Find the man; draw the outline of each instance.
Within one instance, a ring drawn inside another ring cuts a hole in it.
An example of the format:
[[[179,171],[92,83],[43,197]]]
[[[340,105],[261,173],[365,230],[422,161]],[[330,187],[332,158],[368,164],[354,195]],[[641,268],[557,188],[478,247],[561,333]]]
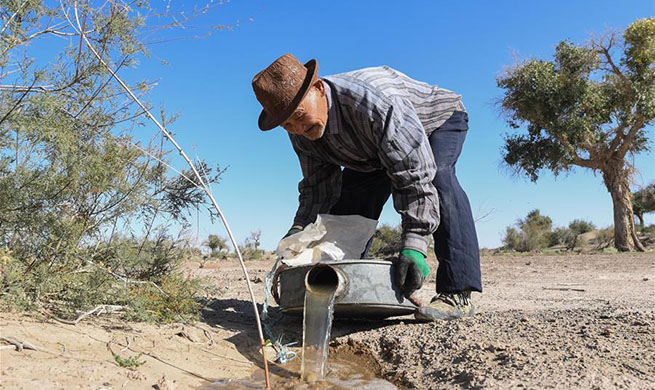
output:
[[[392,193],[395,208],[402,218],[402,250],[394,265],[394,282],[408,298],[421,287],[429,272],[426,260],[429,234],[433,234],[438,264],[436,285],[437,294],[430,303],[417,309],[415,317],[424,320],[451,319],[473,315],[474,309],[469,297],[472,291],[481,291],[481,278],[477,238],[469,202],[455,175],[455,165],[468,130],[468,118],[460,96],[450,91],[418,81],[388,67],[371,68],[319,78],[316,59],[302,65],[292,54],[285,54],[255,76],[252,83],[256,97],[263,107],[258,123],[261,130],[266,131],[281,125],[288,133],[293,147],[299,158],[303,176],[299,186],[299,205],[293,224],[287,235],[295,234],[314,221],[318,213],[341,215],[357,214],[372,219],[378,219],[385,203]]]

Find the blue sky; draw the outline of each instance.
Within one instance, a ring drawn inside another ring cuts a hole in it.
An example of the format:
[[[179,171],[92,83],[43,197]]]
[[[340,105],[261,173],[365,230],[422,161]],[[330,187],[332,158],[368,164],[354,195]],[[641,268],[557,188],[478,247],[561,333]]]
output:
[[[610,1],[350,1],[314,2],[236,0],[215,8],[195,24],[199,25],[239,23],[232,31],[222,31],[204,39],[175,41],[151,46],[152,56],[137,69],[128,71],[126,77],[156,79],[159,83],[149,99],[155,105],[163,104],[169,112],[178,112],[182,116],[172,127],[180,143],[189,153],[229,168],[214,192],[238,240],[243,241],[252,230],[261,229],[263,247],[272,250],[291,224],[297,205],[297,184],[301,177],[297,159],[283,130],[279,128],[265,133],[258,131],[257,120],[260,110],[250,85],[253,75],[283,53],[291,52],[301,60],[318,59],[320,74],[329,74],[386,64],[420,80],[462,93],[470,118],[470,131],[457,167],[459,179],[470,198],[474,215],[490,214],[476,224],[482,247],[499,247],[503,229],[536,208],[552,218],[555,225],[567,225],[572,219],[582,218],[604,227],[612,224],[611,200],[600,177],[581,169],[557,178],[546,172],[536,184],[522,177],[512,177],[501,165],[502,134],[509,132],[494,103],[503,93],[495,85],[496,77],[517,59],[533,57],[551,58],[556,43],[567,38],[579,43],[608,29],[622,30],[636,19],[655,15],[654,0]],[[636,157],[636,184],[642,185],[654,180],[655,162],[653,153]],[[211,233],[225,235],[224,228],[201,215],[198,234],[201,240]],[[382,223],[397,224],[400,220],[389,201],[381,218]],[[154,126],[139,131],[155,133]],[[653,140],[653,127],[648,130]]]

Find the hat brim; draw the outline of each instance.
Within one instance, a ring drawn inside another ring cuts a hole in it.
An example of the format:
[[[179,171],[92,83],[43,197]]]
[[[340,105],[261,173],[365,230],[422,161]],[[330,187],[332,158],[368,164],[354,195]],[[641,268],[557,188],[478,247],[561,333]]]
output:
[[[263,109],[258,120],[259,129],[263,131],[268,131],[280,125],[291,116],[316,80],[317,78],[317,60],[312,59],[303,65],[307,68],[307,74],[303,83],[296,96],[288,107],[286,111],[277,113],[274,115],[268,115]]]

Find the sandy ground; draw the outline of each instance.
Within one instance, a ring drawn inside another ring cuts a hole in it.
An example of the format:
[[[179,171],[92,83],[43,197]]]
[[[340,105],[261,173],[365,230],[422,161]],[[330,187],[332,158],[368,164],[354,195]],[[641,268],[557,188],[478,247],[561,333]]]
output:
[[[433,389],[575,388],[584,389],[655,389],[655,253],[637,254],[550,256],[488,256],[482,260],[485,293],[473,295],[478,314],[471,319],[436,323],[419,323],[408,317],[377,321],[335,321],[332,337],[332,360],[356,361],[360,370],[373,371],[402,388]],[[199,269],[196,264],[188,264],[189,272],[214,278],[221,293],[204,311],[202,321],[194,324],[157,325],[119,322],[106,315],[86,320],[75,326],[59,323],[39,315],[1,313],[0,336],[30,342],[40,349],[18,351],[6,349],[0,350],[0,389],[179,389],[204,388],[215,379],[261,378],[260,358],[251,305],[238,263],[221,261],[216,268]],[[263,300],[263,277],[272,263],[261,261],[248,263],[258,300]],[[301,341],[301,321],[296,318],[286,318],[273,329],[285,333],[285,340]],[[298,363],[284,365],[270,364],[274,381],[291,383],[298,371]],[[125,358],[136,356],[145,363],[134,371],[118,366],[111,352]],[[419,293],[426,302],[432,296],[433,280]],[[267,354],[271,358],[274,351],[268,347]]]

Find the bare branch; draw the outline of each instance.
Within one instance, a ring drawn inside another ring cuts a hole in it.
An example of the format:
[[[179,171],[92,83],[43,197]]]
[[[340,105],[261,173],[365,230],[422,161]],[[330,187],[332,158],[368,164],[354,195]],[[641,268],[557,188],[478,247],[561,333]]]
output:
[[[32,86],[28,87],[28,89],[24,91],[20,98],[19,98],[13,106],[0,120],[0,124],[4,122],[9,116],[20,104],[30,91],[30,90],[36,82],[36,78],[32,81]]]
[[[0,349],[6,349],[12,348],[19,352],[25,349],[39,351],[37,350],[41,350],[33,344],[27,341],[20,341],[12,337],[0,337],[0,341],[6,342],[10,344],[9,348],[5,348],[8,346],[1,346]]]
[[[584,159],[580,157],[576,156],[571,160],[571,164],[592,169],[597,169],[599,168],[599,164],[595,161],[590,159]]]
[[[0,85],[0,91],[13,92],[19,93],[44,92],[55,92],[54,85],[36,86],[20,86],[4,85]]]
[[[492,214],[498,210],[494,208],[491,209],[485,213],[474,219],[474,222],[479,222],[487,218]]]
[[[609,148],[608,147],[609,152],[612,152],[618,149],[619,145],[625,138],[625,130],[627,126],[628,125],[620,125],[611,130],[611,133],[615,134],[614,135],[614,137],[610,143]]]
[[[124,306],[116,305],[102,304],[97,306],[93,309],[89,311],[85,312],[78,316],[78,318],[74,320],[67,320],[63,319],[50,315],[48,315],[59,322],[70,325],[76,325],[85,318],[93,314],[97,316],[104,313],[111,313],[121,311],[124,309]]]
[[[564,147],[571,155],[571,162],[572,164],[593,169],[596,169],[598,164],[594,160],[581,158],[575,149],[564,135],[559,136],[554,136]]]
[[[617,156],[622,159],[626,154],[637,135],[640,129],[644,127],[645,123],[645,119],[642,115],[638,114],[637,115],[635,122],[630,128],[628,132],[623,139],[621,144],[618,148],[617,152]]]
[[[594,48],[597,53],[601,55],[601,61],[606,64],[610,67],[611,72],[620,77],[625,83],[630,83],[627,77],[615,63],[612,57],[610,52],[615,42],[615,34],[611,33],[607,38],[607,43],[603,42],[605,39],[601,39],[599,42],[593,41],[591,42],[592,48]]]
[[[49,34],[60,36],[76,36],[80,34],[76,33],[68,33],[61,31],[54,27],[48,27],[42,30],[37,31],[29,35],[22,39],[12,42],[12,44],[8,45],[2,53],[0,53],[0,57],[4,56],[8,51],[15,47],[19,46],[36,38],[42,35]],[[89,31],[87,32],[93,32]]]

